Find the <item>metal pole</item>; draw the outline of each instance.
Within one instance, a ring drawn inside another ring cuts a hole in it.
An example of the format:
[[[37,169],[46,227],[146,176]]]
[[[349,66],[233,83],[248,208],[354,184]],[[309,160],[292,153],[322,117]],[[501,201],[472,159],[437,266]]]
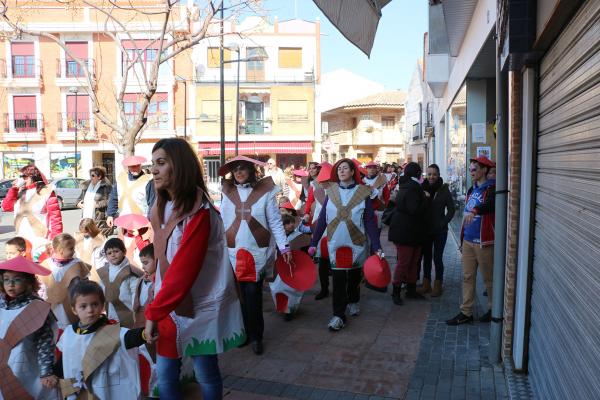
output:
[[[187,140],[187,80],[185,80],[183,81],[184,85],[184,139]]]
[[[240,49],[238,46],[237,57],[237,69],[236,92],[236,116],[235,139],[235,154],[237,157],[239,150],[239,98],[240,76]]]
[[[75,168],[74,175],[76,179],[78,176],[78,161],[77,157],[78,147],[78,91],[75,91],[75,132],[74,137],[75,159]]]
[[[489,358],[490,362],[495,364],[501,362],[502,331],[503,323],[504,290],[505,276],[507,220],[508,174],[508,143],[507,124],[508,120],[507,99],[507,89],[508,83],[505,74],[501,71],[500,58],[500,52],[497,39],[496,46],[497,50],[496,59],[496,102],[497,118],[496,125],[497,131],[496,142],[496,184],[495,207],[495,236],[492,301],[492,320],[490,330],[490,349]]]
[[[220,79],[220,166],[224,165],[225,161],[225,124],[224,87],[224,0],[223,1],[220,10]]]

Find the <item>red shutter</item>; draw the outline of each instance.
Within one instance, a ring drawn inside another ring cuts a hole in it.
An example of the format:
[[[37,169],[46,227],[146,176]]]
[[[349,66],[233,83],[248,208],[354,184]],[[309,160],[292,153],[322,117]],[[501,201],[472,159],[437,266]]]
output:
[[[13,99],[14,114],[32,114],[34,119],[36,112],[36,96],[14,96]]]
[[[166,102],[168,99],[168,93],[155,93],[152,98],[151,101],[154,102]]]
[[[66,42],[66,48],[76,57],[80,59],[87,59],[88,57],[88,43],[86,42]],[[71,59],[68,54],[66,56],[67,60]]]
[[[79,116],[89,113],[89,102],[88,95],[67,95],[67,113],[75,113],[75,101],[77,97],[77,113],[81,115]]]
[[[156,41],[150,40],[133,40],[135,41],[127,40],[123,40],[122,43],[124,49],[135,49],[142,50],[146,48],[147,47],[150,49],[158,49],[160,43],[157,39]]]
[[[34,43],[32,42],[15,42],[11,43],[11,50],[12,56],[33,56],[34,54]]]
[[[128,94],[124,94],[123,99],[124,102],[137,102],[141,94],[137,93],[126,93]]]

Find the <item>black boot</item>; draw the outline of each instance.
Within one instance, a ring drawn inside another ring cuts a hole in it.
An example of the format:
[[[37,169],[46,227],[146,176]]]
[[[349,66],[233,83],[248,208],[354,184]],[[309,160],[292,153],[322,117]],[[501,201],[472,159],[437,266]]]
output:
[[[393,301],[395,305],[402,305],[403,303],[401,296],[401,286],[399,285],[393,285],[393,291],[392,295]]]
[[[422,300],[427,298],[426,297],[416,291],[416,283],[408,283],[407,286],[407,291],[406,298]]]

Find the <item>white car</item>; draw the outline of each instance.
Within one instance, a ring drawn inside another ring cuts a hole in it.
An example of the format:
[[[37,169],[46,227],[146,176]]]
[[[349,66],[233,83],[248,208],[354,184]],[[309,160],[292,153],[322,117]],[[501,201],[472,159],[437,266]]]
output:
[[[60,209],[71,208],[75,208],[77,204],[77,200],[82,193],[81,184],[86,180],[79,178],[72,178],[60,178],[50,181],[49,183],[53,188],[57,196]]]

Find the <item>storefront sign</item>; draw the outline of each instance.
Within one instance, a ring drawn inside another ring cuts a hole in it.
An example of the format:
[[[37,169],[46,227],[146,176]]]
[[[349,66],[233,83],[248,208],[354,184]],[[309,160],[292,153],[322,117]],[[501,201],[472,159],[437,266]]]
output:
[[[66,153],[50,153],[50,174],[53,179],[65,177],[74,177],[75,165],[76,164],[75,153],[71,152]],[[78,176],[81,176],[81,165],[80,158],[81,154],[77,152],[77,158]]]
[[[33,153],[4,153],[2,158],[3,166],[3,179],[15,179],[19,177],[19,170],[24,167],[34,162]]]

